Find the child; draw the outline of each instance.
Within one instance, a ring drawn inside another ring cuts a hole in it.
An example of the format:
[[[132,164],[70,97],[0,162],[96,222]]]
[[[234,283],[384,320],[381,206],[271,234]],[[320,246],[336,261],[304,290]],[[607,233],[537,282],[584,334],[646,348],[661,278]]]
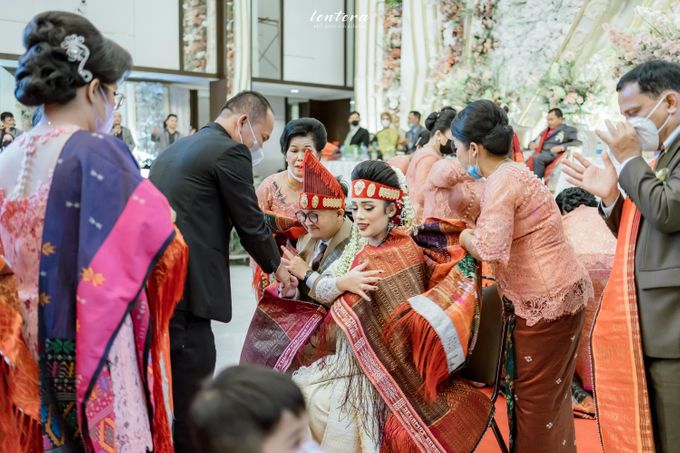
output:
[[[321,451],[309,440],[308,421],[304,398],[300,390],[287,375],[263,367],[245,366],[235,366],[224,370],[214,379],[206,383],[194,400],[191,407],[190,416],[195,445],[198,453],[312,453]]]

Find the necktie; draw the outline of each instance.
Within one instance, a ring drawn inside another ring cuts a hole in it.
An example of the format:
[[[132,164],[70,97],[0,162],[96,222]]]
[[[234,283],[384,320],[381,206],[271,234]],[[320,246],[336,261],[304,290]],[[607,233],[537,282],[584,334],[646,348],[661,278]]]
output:
[[[316,272],[318,269],[320,265],[323,256],[328,246],[328,244],[324,242],[321,242],[319,246],[316,254],[313,260],[311,265],[311,269]]]

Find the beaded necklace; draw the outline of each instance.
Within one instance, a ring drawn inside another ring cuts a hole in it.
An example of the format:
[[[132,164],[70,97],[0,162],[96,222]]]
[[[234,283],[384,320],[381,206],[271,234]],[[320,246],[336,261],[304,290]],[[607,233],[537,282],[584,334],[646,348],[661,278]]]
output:
[[[27,133],[22,135],[17,139],[20,148],[23,152],[23,156],[20,169],[15,186],[8,198],[13,199],[20,199],[25,197],[34,159],[39,144],[45,144],[49,139],[60,136],[64,133],[73,131],[79,128],[75,126],[69,126],[61,127],[50,128],[47,132],[35,134]]]

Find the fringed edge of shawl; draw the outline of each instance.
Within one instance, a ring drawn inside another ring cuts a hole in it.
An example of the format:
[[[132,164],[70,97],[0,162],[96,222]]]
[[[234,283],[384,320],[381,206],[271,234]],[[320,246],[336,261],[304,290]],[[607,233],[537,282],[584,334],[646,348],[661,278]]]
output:
[[[436,401],[439,386],[443,383],[448,381],[449,373],[446,353],[437,333],[430,323],[413,309],[408,301],[403,301],[395,310],[387,323],[385,330],[385,335],[388,340],[399,332],[407,335],[412,346],[412,362],[423,381],[422,390],[425,397],[430,401]]]
[[[0,404],[0,451],[7,452],[23,452],[30,453],[42,451],[41,425],[40,421],[28,415],[12,404],[8,396],[11,367],[3,359],[0,365],[0,390],[4,395]]]
[[[380,453],[420,453],[421,449],[416,444],[397,418],[391,413],[387,418],[384,429],[383,436],[380,448]]]
[[[155,452],[170,453],[174,451],[170,421],[170,416],[167,412],[165,403],[168,398],[172,410],[172,387],[170,363],[169,336],[168,332],[170,320],[177,304],[183,296],[188,264],[188,249],[180,233],[176,229],[176,236],[153,271],[148,283],[148,296],[152,320],[153,330],[151,352],[152,352],[153,396],[154,405],[152,437]],[[163,375],[168,379],[168,395],[163,390]],[[165,373],[161,371],[161,363],[164,363]]]
[[[22,317],[14,307],[18,305],[18,298],[14,276],[9,272],[5,272],[0,281],[0,321],[6,330],[0,332],[0,412],[0,452],[33,452],[41,451],[41,428],[39,416],[40,401],[38,364],[30,352],[23,338],[22,329]],[[0,257],[0,268],[4,267],[4,263]]]

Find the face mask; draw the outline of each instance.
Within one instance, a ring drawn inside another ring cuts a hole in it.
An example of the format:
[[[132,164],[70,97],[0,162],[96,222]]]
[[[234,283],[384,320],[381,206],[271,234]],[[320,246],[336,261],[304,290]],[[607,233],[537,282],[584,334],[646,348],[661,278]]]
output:
[[[452,140],[448,139],[447,140],[444,145],[440,145],[440,152],[443,154],[452,154],[453,152],[452,144]]]
[[[253,167],[261,163],[264,158],[264,152],[255,135],[251,124],[248,118],[247,120],[253,139],[253,143],[252,148],[250,148],[252,160],[252,165]],[[239,129],[239,134],[242,144],[244,144],[242,136]]]
[[[7,147],[8,146],[14,141],[11,140],[5,140],[7,141],[3,141],[0,147],[3,148]]]
[[[353,126],[357,126],[359,125],[359,121],[357,120],[353,120],[352,122],[351,120],[351,125]]]
[[[645,117],[632,117],[627,121],[635,128],[641,144],[641,148],[643,152],[650,152],[657,151],[659,147],[659,134],[665,127],[670,119],[670,114],[660,128],[657,129],[657,127],[651,119],[651,117],[664,100],[662,97],[657,103],[650,113]]]
[[[477,159],[477,163],[474,165],[468,165],[467,170],[468,175],[474,180],[478,180],[483,178],[483,176],[480,172],[478,164],[478,156]]]
[[[293,171],[291,167],[289,165],[288,170],[288,174],[290,178],[298,182],[303,182],[303,178],[299,177],[296,176]]]
[[[106,93],[105,89],[101,86],[100,93],[104,101],[105,111],[104,118],[100,118],[95,110],[95,129],[97,133],[104,134],[110,134],[112,130],[113,126],[114,118],[113,114],[114,110],[114,106],[108,102]]]
[[[386,119],[383,119],[381,122],[383,127],[385,128],[389,127],[390,123],[390,120]]]

